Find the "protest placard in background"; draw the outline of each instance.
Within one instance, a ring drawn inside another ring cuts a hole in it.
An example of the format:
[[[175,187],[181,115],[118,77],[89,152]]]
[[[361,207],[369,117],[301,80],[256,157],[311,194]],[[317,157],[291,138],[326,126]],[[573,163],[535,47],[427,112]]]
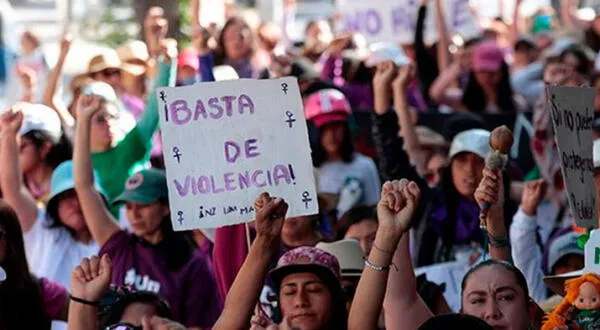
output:
[[[596,195],[593,174],[594,170],[592,152],[593,141],[592,130],[594,118],[594,107],[595,89],[586,87],[549,87],[547,93],[553,125],[555,130],[563,177],[568,193],[569,206],[578,226],[585,228],[597,227]]]
[[[157,93],[160,110],[161,129],[173,224],[175,230],[186,230],[198,228],[212,228],[250,221],[254,216],[253,202],[259,194],[266,191],[275,196],[284,198],[289,204],[288,217],[315,214],[319,212],[307,128],[298,83],[293,77],[269,80],[242,79],[171,88],[158,88]]]
[[[445,284],[444,297],[453,312],[460,312],[461,304],[461,283],[464,276],[470,268],[469,264],[463,261],[454,261],[434,265],[416,268],[415,273],[416,276],[426,274],[427,280],[440,285]]]
[[[345,30],[363,34],[368,41],[389,41],[405,43],[413,43],[420,2],[420,0],[400,0],[396,1],[380,0],[365,1],[361,0],[337,0],[337,7],[342,14]],[[469,0],[443,0],[443,8],[448,34],[458,33],[465,39],[476,36],[480,32],[469,6]],[[436,18],[435,1],[430,1],[424,27],[425,31],[424,38],[426,43],[431,43],[437,40],[437,35],[435,22]]]

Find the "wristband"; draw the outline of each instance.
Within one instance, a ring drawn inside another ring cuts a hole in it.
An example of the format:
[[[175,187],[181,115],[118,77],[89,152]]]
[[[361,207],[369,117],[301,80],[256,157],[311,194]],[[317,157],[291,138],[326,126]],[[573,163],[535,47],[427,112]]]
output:
[[[99,302],[98,301],[94,302],[79,298],[69,295],[69,299],[76,302],[86,305],[97,307],[99,304]]]
[[[497,248],[501,248],[508,247],[510,244],[509,238],[506,236],[495,236],[491,235],[488,231],[488,237],[489,243],[492,247]]]
[[[366,267],[378,272],[381,272],[390,270],[391,266],[393,265],[396,270],[397,270],[396,266],[393,263],[389,265],[385,266],[379,266],[372,263],[365,257],[363,257],[364,263]]]

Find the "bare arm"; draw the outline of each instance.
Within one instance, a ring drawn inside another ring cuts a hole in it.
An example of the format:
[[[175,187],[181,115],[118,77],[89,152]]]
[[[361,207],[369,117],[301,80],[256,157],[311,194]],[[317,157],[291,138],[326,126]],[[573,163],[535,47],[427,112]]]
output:
[[[34,199],[23,183],[23,174],[20,167],[19,160],[19,153],[18,132],[21,126],[23,119],[23,115],[18,106],[13,106],[13,108],[0,116],[0,126],[2,132],[0,142],[0,186],[2,186],[3,197],[6,201],[15,211],[18,217],[23,233],[27,233],[33,226],[37,218],[37,207]]]
[[[448,68],[450,60],[449,59],[448,47],[449,43],[444,13],[441,0],[436,0],[435,7],[436,5],[436,28],[438,35],[439,40],[437,46],[437,59],[439,72],[443,72]]]
[[[46,85],[43,96],[43,103],[56,111],[63,124],[68,127],[73,127],[75,123],[73,116],[69,112],[60,98],[57,101],[56,92],[67,55],[71,46],[71,40],[69,36],[63,36],[61,41],[59,57],[55,66],[49,73],[46,83]]]
[[[194,30],[197,26],[201,25],[200,22],[200,0],[191,0],[189,4],[190,9],[192,30]]]
[[[433,314],[428,308],[418,294],[417,289],[417,283],[409,251],[409,234],[405,233],[400,241],[399,246],[394,256],[393,262],[399,271],[392,271],[388,279],[388,287],[383,305],[385,313],[385,324],[390,329],[404,329],[411,330],[416,329],[433,316]]]
[[[582,20],[581,20],[576,16],[574,12],[575,4],[575,0],[562,0],[560,6],[560,15],[561,19],[567,28],[586,28],[590,23]]]
[[[385,296],[389,273],[392,265],[392,259],[401,237],[408,232],[413,214],[419,199],[420,192],[416,183],[404,179],[399,181],[386,182],[382,189],[381,199],[378,205],[378,214],[380,222],[373,247],[371,251],[360,279],[350,312],[348,324],[348,330],[376,329],[377,323]],[[401,313],[401,310],[394,310],[394,313]],[[394,269],[399,265],[394,265]],[[403,271],[402,267],[398,269]]]
[[[475,193],[475,199],[480,206],[486,203],[490,205],[485,222],[486,224],[489,243],[489,251],[491,259],[510,261],[510,252],[508,236],[506,230],[504,215],[504,196],[503,175],[501,170],[491,170],[484,167],[483,174],[483,178],[478,187]]]
[[[78,121],[74,146],[73,165],[73,169],[75,181],[75,188],[88,227],[93,238],[99,246],[103,246],[114,234],[120,230],[115,220],[107,208],[102,197],[95,188],[93,170],[91,161],[90,140],[90,134],[91,118],[95,112],[99,110],[101,102],[99,97],[86,95],[81,97],[77,105]]]
[[[448,69],[442,72],[434,82],[431,87],[429,93],[433,101],[439,104],[444,104],[449,106],[456,110],[466,110],[466,108],[458,97],[449,97],[447,94],[448,89],[454,84],[456,83],[462,71],[461,65],[459,61],[455,61],[450,65]]]
[[[227,296],[224,309],[213,329],[217,330],[224,329],[229,330],[246,329],[248,325],[255,306],[258,301],[263,284],[263,280],[267,274],[269,261],[277,249],[281,230],[288,206],[281,198],[271,198],[267,193],[263,193],[255,202],[257,239],[251,245],[248,255],[236,277]]]
[[[79,265],[72,270],[71,277],[71,295],[76,298],[89,302],[98,302],[105,293],[109,286],[112,275],[112,264],[110,258],[105,254],[101,259],[96,256],[89,258],[84,258]],[[70,304],[69,309],[69,315],[68,330],[78,330],[99,329],[97,314],[97,307],[72,300]]]
[[[519,19],[520,21],[519,11],[522,0],[516,0],[515,2],[512,19],[512,23],[510,29],[509,40],[511,45],[514,46],[519,34]]]

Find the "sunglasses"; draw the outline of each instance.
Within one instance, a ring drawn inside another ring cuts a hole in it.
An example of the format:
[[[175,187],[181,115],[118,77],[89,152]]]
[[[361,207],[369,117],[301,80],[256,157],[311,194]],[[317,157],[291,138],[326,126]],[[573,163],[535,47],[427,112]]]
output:
[[[141,330],[144,329],[140,326],[135,326],[129,323],[121,322],[118,323],[113,325],[111,325],[106,327],[105,330]]]
[[[105,77],[118,76],[122,75],[121,74],[121,70],[119,69],[106,69],[99,72]]]

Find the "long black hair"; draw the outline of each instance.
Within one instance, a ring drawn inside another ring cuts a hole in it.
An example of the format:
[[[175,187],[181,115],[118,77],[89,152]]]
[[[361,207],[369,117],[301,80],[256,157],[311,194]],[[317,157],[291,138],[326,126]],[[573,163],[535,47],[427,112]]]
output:
[[[120,322],[125,311],[128,306],[134,303],[139,303],[151,306],[155,308],[157,316],[170,319],[172,315],[171,309],[168,303],[157,294],[149,291],[139,291],[137,292],[129,292],[118,298],[116,302],[109,306],[107,314],[102,319],[103,326],[102,329]]]
[[[463,94],[462,102],[470,112],[481,113],[483,112],[489,102],[487,102],[484,91],[475,78],[475,74],[472,70],[469,75],[468,81]],[[513,98],[513,91],[511,87],[509,69],[507,64],[503,62],[500,69],[501,77],[497,87],[498,92],[494,101],[503,112],[516,112],[516,105]]]
[[[1,263],[8,276],[0,287],[0,328],[8,330],[17,329],[50,329],[50,320],[45,314],[40,281],[31,275],[28,266],[25,251],[22,230],[16,214],[12,208],[0,199],[0,227],[7,233],[2,239],[6,242],[5,258]]]
[[[529,300],[529,292],[526,278],[520,270],[512,264],[507,262],[493,259],[489,259],[480,263],[469,269],[469,270],[465,275],[461,283],[461,292],[464,292],[467,283],[471,276],[479,270],[486,267],[496,266],[497,265],[502,267],[510,272],[514,275],[518,285],[523,291],[527,303]]]
[[[309,122],[309,127],[313,126],[311,130],[314,134],[311,140],[312,156],[313,164],[315,167],[319,167],[327,161],[327,153],[321,144],[321,135],[323,131],[329,125],[325,125],[317,129],[316,126]],[[342,142],[341,150],[342,158],[343,162],[348,163],[353,162],[354,147],[352,139],[352,134],[350,130],[349,125],[345,125],[344,132],[344,138]]]
[[[72,159],[73,147],[71,140],[67,135],[63,133],[58,141],[52,145],[51,149],[44,159],[45,164],[51,168],[54,169],[64,161]],[[52,140],[48,134],[39,130],[33,130],[22,136],[31,142],[35,148],[39,150],[43,145],[45,143]]]
[[[158,243],[158,247],[165,257],[167,269],[172,270],[177,270],[184,266],[191,258],[195,250],[195,244],[190,237],[183,232],[177,232],[173,230],[170,215],[166,215],[163,219],[160,225],[161,232],[163,233],[163,240]],[[162,199],[158,202],[168,207],[168,199]]]

